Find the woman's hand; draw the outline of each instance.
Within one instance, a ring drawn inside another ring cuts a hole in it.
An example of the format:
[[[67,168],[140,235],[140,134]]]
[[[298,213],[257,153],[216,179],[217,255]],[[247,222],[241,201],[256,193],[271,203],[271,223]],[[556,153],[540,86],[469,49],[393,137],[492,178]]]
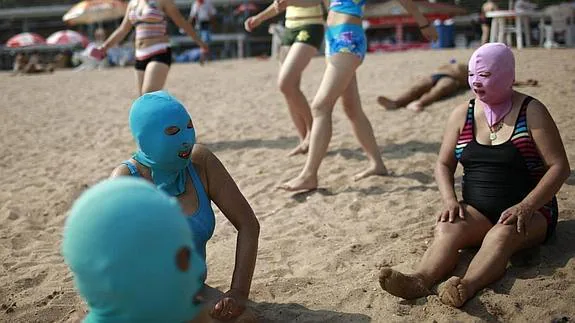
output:
[[[465,212],[463,207],[456,199],[448,201],[450,202],[445,203],[444,209],[437,217],[437,222],[444,222],[448,221],[452,224],[455,220],[457,216],[461,219],[464,219]]]
[[[499,224],[510,225],[516,224],[518,233],[523,233],[527,236],[527,223],[531,221],[532,218],[535,211],[533,208],[522,202],[521,202],[513,206],[502,212],[501,216],[498,222]]]
[[[420,28],[420,30],[422,34],[426,39],[431,41],[435,41],[438,39],[438,35],[436,30],[433,25],[429,24],[428,25],[422,28]]]
[[[261,22],[255,17],[257,16],[252,16],[248,18],[247,18],[244,23],[244,27],[247,32],[251,32],[261,24]]]
[[[214,318],[220,320],[229,320],[234,318],[242,314],[245,309],[245,305],[247,301],[247,298],[244,293],[232,288],[228,292],[224,293],[216,303],[209,314]]]

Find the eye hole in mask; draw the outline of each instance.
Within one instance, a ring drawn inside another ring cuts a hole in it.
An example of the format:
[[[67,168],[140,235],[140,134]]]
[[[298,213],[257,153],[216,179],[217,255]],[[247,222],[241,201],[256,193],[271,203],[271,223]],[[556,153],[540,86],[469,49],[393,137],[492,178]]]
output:
[[[190,256],[191,255],[190,251],[188,247],[181,247],[178,251],[176,255],[176,262],[177,268],[181,270],[182,272],[186,272],[189,268]]]
[[[193,124],[191,118],[188,123],[187,128],[189,129],[193,128]]]
[[[181,129],[176,126],[172,126],[165,128],[164,133],[167,135],[171,136],[177,134],[180,130]]]

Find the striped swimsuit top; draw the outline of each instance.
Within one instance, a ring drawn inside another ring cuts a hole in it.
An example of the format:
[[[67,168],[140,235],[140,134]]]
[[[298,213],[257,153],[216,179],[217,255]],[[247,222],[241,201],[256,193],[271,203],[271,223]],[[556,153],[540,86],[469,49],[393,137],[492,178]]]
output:
[[[538,182],[542,178],[546,171],[545,165],[539,154],[535,144],[530,135],[527,123],[527,108],[533,97],[527,97],[522,104],[515,126],[513,133],[509,141],[515,146],[523,157],[530,175],[534,181]],[[456,159],[460,162],[464,150],[470,142],[475,141],[474,120],[474,115],[475,99],[470,101],[467,113],[465,125],[460,134],[455,150]]]
[[[465,124],[459,136],[455,150],[455,156],[458,162],[462,164],[464,172],[462,179],[462,191],[465,202],[476,208],[490,219],[496,222],[502,212],[509,207],[518,203],[534,189],[546,172],[547,168],[530,134],[527,122],[527,108],[533,98],[527,96],[521,107],[510,139],[499,145],[484,145],[477,142],[475,138],[474,116],[475,100],[471,100],[467,112]],[[557,203],[555,197],[539,210],[547,219],[549,224],[556,220],[557,212]]]
[[[135,27],[136,34],[135,35],[136,39],[144,39],[162,37],[166,35],[167,23],[164,12],[158,8],[158,3],[154,0],[131,0],[130,6],[131,8],[128,14],[128,19]],[[143,1],[144,3],[143,8],[138,5]]]

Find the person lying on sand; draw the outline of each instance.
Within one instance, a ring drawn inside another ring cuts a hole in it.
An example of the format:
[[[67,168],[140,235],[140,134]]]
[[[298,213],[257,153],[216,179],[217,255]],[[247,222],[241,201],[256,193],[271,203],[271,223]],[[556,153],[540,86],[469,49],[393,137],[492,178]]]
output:
[[[13,65],[13,70],[12,75],[25,74],[31,74],[42,73],[46,72],[51,73],[54,71],[54,66],[51,64],[43,64],[40,62],[40,58],[37,53],[33,52],[28,59],[23,53],[18,53],[15,58]]]
[[[194,126],[191,118],[182,103],[165,91],[157,91],[142,95],[132,105],[129,116],[130,129],[138,147],[137,153],[113,170],[111,177],[130,176],[142,178],[153,183],[169,195],[177,198],[186,215],[186,220],[193,234],[194,245],[204,262],[206,257],[206,243],[212,236],[215,226],[215,217],[210,202],[215,203],[225,216],[238,231],[236,251],[236,262],[230,289],[216,302],[211,312],[212,318],[227,320],[239,316],[244,310],[249,293],[257,254],[259,231],[259,223],[251,207],[226,169],[215,155],[205,146],[196,144]]]
[[[458,264],[458,251],[465,248],[480,247],[463,277],[452,277],[438,287],[439,298],[443,303],[459,308],[480,290],[503,276],[509,259],[517,251],[544,243],[554,234],[558,218],[558,208],[555,195],[570,174],[570,168],[561,138],[555,123],[545,106],[540,102],[526,95],[513,90],[512,86],[515,76],[515,61],[511,50],[502,43],[492,43],[481,46],[472,56],[469,63],[469,83],[475,94],[475,99],[455,109],[448,120],[435,171],[435,175],[444,203],[444,209],[438,214],[434,241],[424,255],[415,272],[411,274],[405,274],[386,267],[381,270],[379,280],[381,287],[391,294],[406,299],[413,299],[428,295],[432,286],[447,276]],[[463,165],[462,193],[463,199],[458,202],[454,188],[454,174],[458,161]]]
[[[205,265],[193,242],[192,235],[180,206],[170,197],[145,180],[125,177],[118,179],[110,179],[100,182],[83,193],[74,203],[65,224],[62,246],[62,254],[74,277],[75,286],[88,306],[89,313],[83,318],[79,317],[84,323],[153,322],[187,322],[198,317],[202,310],[202,303],[195,301],[203,285],[202,278],[205,274]]]
[[[441,99],[453,94],[462,89],[468,89],[467,80],[468,70],[468,66],[464,64],[458,64],[453,61],[449,64],[443,65],[439,67],[430,75],[420,77],[417,82],[406,91],[393,100],[385,96],[379,96],[377,100],[379,104],[388,110],[393,110],[405,107],[411,110],[418,112],[423,111],[424,108]]]

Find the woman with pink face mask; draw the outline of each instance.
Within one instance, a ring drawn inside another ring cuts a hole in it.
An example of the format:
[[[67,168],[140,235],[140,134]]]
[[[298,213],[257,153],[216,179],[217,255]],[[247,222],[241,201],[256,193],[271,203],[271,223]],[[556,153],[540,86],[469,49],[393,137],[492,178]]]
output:
[[[460,249],[480,247],[463,277],[452,277],[438,287],[438,294],[443,303],[459,308],[478,291],[500,278],[504,273],[509,259],[517,251],[544,243],[554,232],[558,217],[556,194],[570,174],[570,168],[559,132],[546,107],[540,102],[524,94],[514,91],[512,87],[515,77],[515,61],[512,51],[502,43],[492,43],[481,46],[472,56],[469,63],[469,84],[475,94],[475,99],[455,109],[448,120],[435,171],[436,180],[444,202],[444,209],[438,214],[434,241],[424,255],[414,274],[404,274],[386,267],[381,270],[379,280],[383,289],[396,296],[408,299],[413,299],[428,295],[433,286],[448,275],[458,263],[458,254]],[[463,200],[458,200],[454,188],[454,175],[458,162],[463,166],[462,191]]]

